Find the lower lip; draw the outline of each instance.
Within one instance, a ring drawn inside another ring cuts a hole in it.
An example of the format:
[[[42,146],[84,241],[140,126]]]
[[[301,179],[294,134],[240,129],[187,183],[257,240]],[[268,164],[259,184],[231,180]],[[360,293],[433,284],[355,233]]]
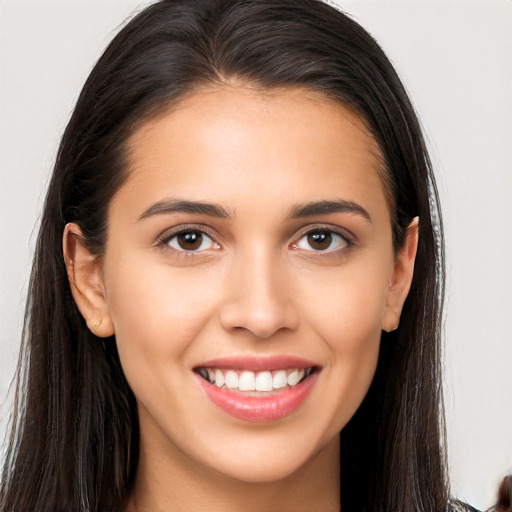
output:
[[[266,422],[271,422],[282,418],[290,414],[300,407],[307,397],[316,382],[318,377],[318,373],[313,373],[301,383],[292,388],[277,394],[258,397],[244,395],[240,393],[233,393],[218,387],[208,382],[197,374],[196,377],[202,390],[212,403],[229,414],[237,418],[245,421],[261,423]]]

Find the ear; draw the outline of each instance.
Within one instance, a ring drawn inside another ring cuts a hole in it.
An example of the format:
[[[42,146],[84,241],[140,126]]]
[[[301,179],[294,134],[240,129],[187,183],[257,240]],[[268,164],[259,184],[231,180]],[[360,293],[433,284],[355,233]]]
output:
[[[114,335],[114,327],[107,307],[101,267],[101,258],[91,252],[85,244],[85,240],[78,225],[74,223],[68,223],[65,227],[63,238],[63,251],[65,263],[72,293],[75,301],[91,332],[99,337],[108,337]]]
[[[395,331],[398,328],[403,305],[409,292],[412,281],[418,242],[418,226],[419,218],[415,217],[409,225],[406,232],[405,240],[403,246],[396,255],[394,269],[389,284],[385,311],[382,322],[382,329],[387,332]]]

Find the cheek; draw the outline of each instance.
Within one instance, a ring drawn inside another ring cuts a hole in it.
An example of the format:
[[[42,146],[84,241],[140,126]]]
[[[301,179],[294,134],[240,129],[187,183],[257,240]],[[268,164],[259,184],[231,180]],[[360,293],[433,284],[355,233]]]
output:
[[[197,334],[212,317],[214,308],[213,288],[209,282],[207,287],[202,279],[195,278],[173,271],[170,267],[153,262],[149,265],[143,260],[131,259],[119,259],[108,269],[106,282],[109,311],[114,324],[116,339],[120,355],[128,367],[134,360],[140,368],[143,361],[153,364],[167,360],[174,360],[183,355]]]
[[[325,375],[332,394],[329,399],[332,407],[325,407],[330,411],[330,429],[327,435],[334,435],[342,429],[353,415],[365,397],[374,375],[378,360],[381,335],[381,323],[385,308],[388,285],[387,279],[388,273],[380,269],[372,270],[368,266],[365,272],[355,271],[339,272],[337,276],[326,279],[311,293],[309,302],[303,305],[303,311],[309,325],[327,349],[329,356],[328,367]]]
[[[366,393],[374,374],[379,352],[381,335],[382,303],[379,296],[369,296],[358,290],[351,292],[345,292],[333,297],[331,302],[318,311],[319,324],[318,329],[321,337],[328,346],[330,357],[329,364],[337,382],[345,389],[347,394],[354,397],[354,403],[358,405]]]
[[[357,357],[366,351],[375,349],[376,340],[380,340],[382,321],[386,306],[386,301],[388,290],[388,272],[381,269],[373,269],[366,267],[363,271],[350,268],[344,269],[332,275],[326,274],[321,281],[316,283],[315,287],[307,287],[305,282],[303,289],[296,294],[305,298],[301,303],[301,308],[307,321],[331,347],[333,357],[338,358]]]

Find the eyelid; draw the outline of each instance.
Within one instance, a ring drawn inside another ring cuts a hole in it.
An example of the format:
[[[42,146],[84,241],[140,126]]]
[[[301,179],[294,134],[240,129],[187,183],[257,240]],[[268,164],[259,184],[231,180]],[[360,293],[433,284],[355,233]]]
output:
[[[331,232],[343,238],[347,243],[348,247],[352,247],[357,245],[357,239],[353,233],[347,229],[342,227],[329,224],[321,223],[322,224],[309,225],[301,229],[294,238],[294,241],[290,244],[293,246],[302,238],[307,235],[314,232],[321,231]]]
[[[208,226],[197,223],[188,223],[186,224],[181,224],[168,228],[159,234],[156,239],[154,245],[155,247],[168,246],[169,240],[178,234],[189,231],[197,231],[205,234],[212,239],[214,243],[220,246],[217,233]],[[357,240],[355,236],[350,230],[338,226],[325,223],[319,223],[306,226],[299,230],[289,245],[294,249],[299,240],[310,233],[318,231],[326,231],[331,232],[343,238],[346,242],[348,247],[353,247],[357,245]],[[191,254],[195,251],[183,252],[187,254]],[[330,252],[328,251],[317,251],[320,252]]]
[[[168,244],[169,240],[183,232],[196,231],[204,234],[211,238],[214,243],[220,246],[220,244],[217,239],[218,238],[216,234],[209,227],[202,224],[186,224],[182,224],[168,228],[158,235],[153,246],[158,247]],[[190,251],[190,253],[197,252],[204,252],[202,251]]]

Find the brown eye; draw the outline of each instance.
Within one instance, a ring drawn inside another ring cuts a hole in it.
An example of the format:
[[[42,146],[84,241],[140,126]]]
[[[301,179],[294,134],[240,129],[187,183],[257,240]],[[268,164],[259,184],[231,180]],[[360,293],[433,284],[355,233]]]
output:
[[[192,251],[196,250],[201,246],[203,237],[201,233],[197,232],[186,232],[184,233],[180,233],[177,237],[177,242],[180,247],[184,250],[192,250]]]
[[[331,230],[325,229],[317,229],[304,234],[294,246],[297,249],[318,252],[330,252],[342,249],[351,245],[350,241],[344,236]]]
[[[315,232],[307,234],[307,239],[309,244],[312,249],[316,250],[321,251],[325,250],[329,248],[332,242],[332,236],[330,232],[320,231],[319,232]]]
[[[166,243],[172,248],[180,252],[199,252],[217,247],[219,245],[214,242],[210,236],[203,232],[198,230],[188,230],[177,233],[169,238]]]

